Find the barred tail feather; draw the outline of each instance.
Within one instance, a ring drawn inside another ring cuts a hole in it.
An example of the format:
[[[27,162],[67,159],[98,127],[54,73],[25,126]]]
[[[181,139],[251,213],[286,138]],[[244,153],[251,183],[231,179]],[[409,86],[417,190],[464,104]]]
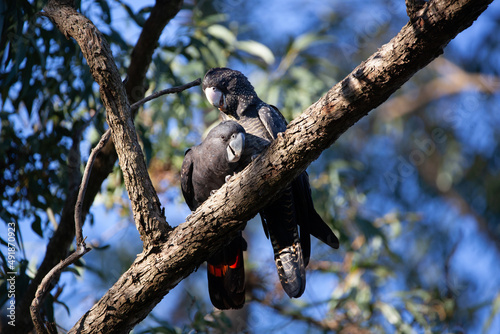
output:
[[[304,260],[300,242],[298,242],[281,250],[275,254],[275,260],[281,285],[290,298],[297,298],[301,296],[305,290],[306,280]]]
[[[279,197],[266,207],[260,212],[265,230],[271,241],[273,248],[275,261],[280,281],[286,293],[291,297],[298,298],[304,293],[306,281],[305,276],[305,266],[304,255],[298,233],[297,218],[291,186],[283,190]]]

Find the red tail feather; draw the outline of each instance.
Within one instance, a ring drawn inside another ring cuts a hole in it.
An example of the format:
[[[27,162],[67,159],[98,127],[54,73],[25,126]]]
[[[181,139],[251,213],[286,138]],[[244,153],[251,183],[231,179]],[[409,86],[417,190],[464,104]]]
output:
[[[210,297],[213,305],[219,309],[237,309],[242,307],[245,302],[245,285],[243,253],[246,244],[243,238],[239,236],[218,253],[211,257],[207,262],[207,274]]]

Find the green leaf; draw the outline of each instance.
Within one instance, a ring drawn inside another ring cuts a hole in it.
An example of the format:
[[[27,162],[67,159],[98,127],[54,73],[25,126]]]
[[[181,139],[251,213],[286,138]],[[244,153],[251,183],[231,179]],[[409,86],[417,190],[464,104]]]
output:
[[[492,304],[492,307],[491,312],[486,322],[484,323],[483,330],[484,333],[488,332],[495,317],[499,312],[500,310],[500,292],[496,297]]]
[[[260,58],[268,65],[272,65],[275,61],[275,58],[273,53],[268,47],[261,43],[251,40],[246,41],[241,41],[237,42],[236,46],[239,50],[243,51]]]
[[[62,306],[63,306],[63,307],[66,311],[68,315],[72,314],[70,313],[70,309],[68,305],[65,303],[58,300],[54,300],[54,303],[56,303]]]
[[[237,41],[236,37],[233,32],[224,26],[218,24],[214,24],[214,25],[208,27],[206,31],[209,34],[216,38],[218,38],[230,45],[234,45]]]
[[[109,244],[104,244],[106,245],[100,246],[92,245],[92,249],[94,250],[101,251],[108,249],[110,246]]]
[[[79,271],[76,268],[72,267],[68,267],[66,268],[62,271],[67,272],[71,272],[77,276],[81,276]]]
[[[294,40],[291,46],[291,49],[297,51],[302,51],[306,49],[316,42],[321,43],[328,42],[330,38],[319,36],[314,33],[307,33],[299,36]]]
[[[399,312],[398,312],[396,308],[389,304],[381,302],[376,302],[376,306],[387,320],[390,324],[395,325],[401,323],[401,316]]]

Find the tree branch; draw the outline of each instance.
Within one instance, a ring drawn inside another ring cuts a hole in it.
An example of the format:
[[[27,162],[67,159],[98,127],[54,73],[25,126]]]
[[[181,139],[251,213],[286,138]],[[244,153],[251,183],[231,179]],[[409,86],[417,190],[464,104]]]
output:
[[[152,94],[145,98],[144,98],[137,102],[133,103],[130,107],[131,112],[133,112],[139,108],[141,106],[147,102],[148,102],[163,95],[182,92],[183,91],[189,88],[200,85],[201,83],[201,78],[198,78],[198,79],[183,85],[166,89],[156,92]]]
[[[299,116],[290,123],[286,132],[273,142],[269,148],[243,171],[234,177],[188,217],[187,221],[171,231],[165,243],[159,238],[154,238],[156,246],[145,249],[108,292],[78,322],[69,333],[110,332],[127,332],[143,319],[160,300],[166,294],[203,262],[216,249],[218,244],[235,235],[237,230],[243,228],[243,224],[239,222],[248,220],[267,204],[268,200],[300,173],[354,123],[383,102],[415,73],[442,53],[448,42],[471,24],[487,7],[491,1],[466,0],[462,1],[433,1],[425,4],[425,13],[418,26],[409,23],[391,40]],[[130,164],[144,168],[135,157],[139,155],[132,124],[122,124],[127,118],[126,105],[114,102],[119,108],[108,108],[108,118],[120,157],[120,164],[129,179]],[[158,208],[154,207],[147,210],[138,205],[133,182],[128,180],[125,184],[130,195],[137,225],[147,230],[143,219],[159,219],[144,214],[157,214]],[[104,102],[107,107],[115,101],[109,99],[106,78],[98,78]],[[134,170],[136,178],[142,181],[145,177],[142,170]],[[151,194],[142,194],[143,199]],[[114,83],[118,78],[111,78]]]
[[[149,17],[146,21],[140,36],[131,54],[131,58],[130,65],[127,71],[128,80],[125,87],[130,104],[141,99],[146,91],[144,81],[146,77],[146,73],[152,60],[153,54],[158,44],[159,38],[164,28],[169,21],[175,17],[182,7],[184,0],[157,0],[153,8]]]
[[[127,73],[129,80],[126,85],[126,90],[130,101],[134,102],[142,97],[145,91],[143,83],[155,49],[158,45],[158,40],[164,28],[182,7],[183,0],[157,0],[148,18],[145,23],[140,36],[131,55],[130,64]],[[21,332],[29,332],[33,326],[29,313],[29,308],[38,286],[46,274],[59,262],[67,256],[68,250],[75,236],[74,211],[78,189],[73,191],[69,189],[58,227],[48,244],[45,256],[35,276],[31,281],[24,295],[17,305],[17,312],[20,316],[16,328]],[[96,158],[90,177],[89,185],[84,200],[82,209],[83,217],[87,215],[95,197],[100,190],[103,182],[112,171],[117,159],[117,155],[112,141],[109,141]],[[77,187],[80,182],[80,175],[78,177]],[[72,1],[68,1],[68,5],[72,6]]]
[[[67,267],[72,264],[80,258],[91,249],[86,247],[84,242],[83,242],[78,245],[77,250],[73,253],[70,256],[50,270],[48,274],[44,277],[36,292],[35,297],[32,302],[30,309],[30,313],[37,333],[48,333],[47,329],[45,328],[44,323],[39,311],[45,297],[48,292],[49,292],[52,285],[52,281]]]
[[[20,332],[29,332],[33,326],[32,319],[30,316],[30,306],[34,297],[38,287],[41,283],[43,278],[48,274],[51,269],[68,256],[68,252],[75,235],[74,213],[76,200],[82,176],[80,170],[81,159],[80,150],[81,134],[88,124],[87,122],[85,125],[81,126],[74,125],[72,131],[72,145],[68,153],[68,161],[67,166],[68,182],[67,197],[63,207],[58,227],[51,238],[48,243],[45,256],[35,276],[29,284],[23,297],[19,300],[16,313],[21,315],[15,328]],[[14,328],[7,327],[7,333],[11,330],[14,332]]]
[[[75,207],[75,217],[74,215],[75,223],[76,241],[77,245],[84,243],[84,239],[82,234],[83,218],[82,209],[83,201],[88,184],[90,173],[92,169],[95,159],[96,155],[100,152],[103,147],[108,141],[110,137],[111,133],[111,129],[108,129],[102,136],[100,140],[96,146],[92,150],[87,163],[83,176]]]
[[[87,248],[82,234],[82,204],[89,179],[89,173],[92,168],[96,155],[108,141],[110,137],[111,131],[109,128],[102,136],[98,144],[95,146],[90,155],[84,173],[79,191],[75,208],[75,225],[77,245],[77,250],[67,258],[51,269],[47,275],[43,279],[36,292],[30,308],[31,316],[37,332],[42,333],[48,333],[47,329],[44,327],[41,315],[40,314],[40,308],[47,293],[52,286],[53,280],[67,267],[91,250],[90,248]]]
[[[160,206],[160,202],[148,175],[144,156],[139,144],[131,115],[125,88],[121,80],[118,69],[113,59],[109,45],[93,23],[73,8],[68,6],[62,6],[53,0],[48,2],[44,10],[57,27],[67,36],[75,39],[80,46],[82,52],[87,61],[92,75],[100,88],[100,95],[107,112],[107,120],[112,132],[112,137],[116,147],[125,183],[131,202],[137,229],[140,233],[145,248],[151,247],[159,241],[166,238],[169,227]]]

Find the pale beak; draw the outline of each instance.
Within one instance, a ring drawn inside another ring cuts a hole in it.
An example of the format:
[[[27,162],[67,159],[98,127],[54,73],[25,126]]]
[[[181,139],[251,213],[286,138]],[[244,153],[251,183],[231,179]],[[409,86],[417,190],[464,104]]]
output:
[[[237,162],[241,158],[245,145],[245,137],[244,133],[238,133],[232,135],[229,144],[227,148],[228,161],[231,162]]]
[[[210,103],[211,104],[221,110],[225,110],[225,97],[222,93],[221,91],[214,87],[209,87],[204,90],[204,92],[207,98]]]

